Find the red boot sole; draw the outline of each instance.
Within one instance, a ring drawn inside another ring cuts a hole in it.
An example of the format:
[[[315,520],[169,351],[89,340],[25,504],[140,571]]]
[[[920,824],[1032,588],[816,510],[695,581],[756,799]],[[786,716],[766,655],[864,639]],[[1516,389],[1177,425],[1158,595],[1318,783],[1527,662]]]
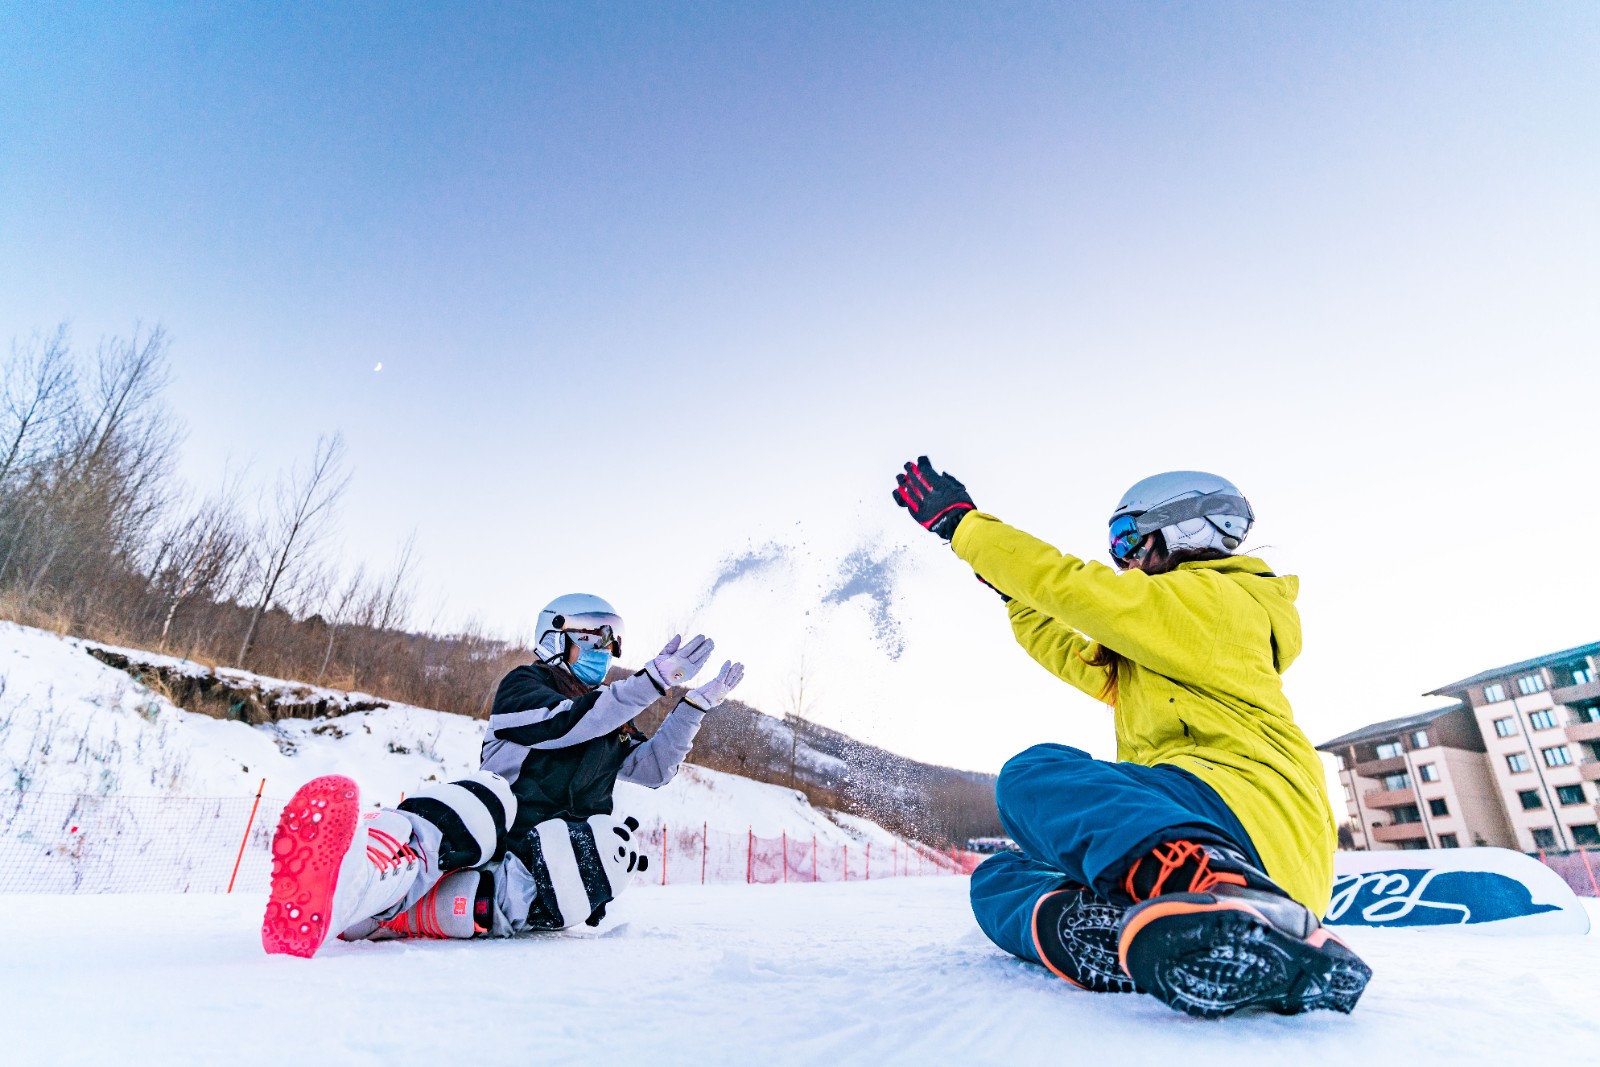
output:
[[[353,839],[361,816],[358,784],[346,777],[334,775],[317,778],[298,789],[282,812],[273,838],[271,891],[262,926],[262,944],[267,953],[311,958],[332,931],[328,927],[340,867]]]

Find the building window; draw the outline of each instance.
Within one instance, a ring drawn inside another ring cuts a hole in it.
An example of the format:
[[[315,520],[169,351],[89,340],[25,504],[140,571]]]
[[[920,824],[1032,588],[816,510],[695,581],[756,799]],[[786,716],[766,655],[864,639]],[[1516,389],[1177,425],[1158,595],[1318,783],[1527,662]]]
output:
[[[1509,768],[1512,773],[1523,773],[1531,770],[1531,764],[1526,753],[1513,753],[1506,757]]]
[[[1591,705],[1574,708],[1573,713],[1575,720],[1580,723],[1587,723],[1600,722],[1600,705]]]
[[[1414,805],[1405,805],[1392,809],[1391,816],[1395,824],[1412,824],[1421,822],[1421,814],[1419,808]]]
[[[1483,690],[1484,703],[1497,703],[1505,700],[1506,696],[1505,687],[1501,684],[1497,683],[1491,685],[1485,686]]]
[[[1519,692],[1523,695],[1531,695],[1543,691],[1546,687],[1543,677],[1541,673],[1534,673],[1519,677],[1516,681]]]
[[[1457,835],[1452,833],[1445,833],[1438,835],[1438,846],[1441,848],[1455,848],[1459,847]]]
[[[1429,805],[1430,813],[1434,816],[1444,817],[1450,814],[1446,800],[1442,798],[1434,798],[1429,801]]]
[[[1412,839],[1399,842],[1398,845],[1401,850],[1422,850],[1428,847],[1427,842],[1422,839]]]
[[[1334,754],[1334,757],[1337,769],[1342,771],[1346,769],[1346,762],[1344,757],[1339,754]]]
[[[1504,737],[1512,736],[1516,731],[1515,722],[1512,717],[1495,718],[1493,725],[1497,736]]]
[[[1415,749],[1425,748],[1429,746],[1428,734],[1426,730],[1420,730],[1412,733],[1412,747]]]
[[[1596,681],[1597,675],[1595,668],[1591,667],[1573,669],[1572,676],[1574,685],[1580,685],[1591,684]]]
[[[1418,766],[1418,775],[1423,782],[1436,782],[1440,780],[1439,773],[1435,764],[1430,763]]]
[[[1548,828],[1536,828],[1532,830],[1532,835],[1534,844],[1537,848],[1546,849],[1555,847],[1555,838],[1552,830]]]
[[[1403,747],[1399,741],[1376,745],[1376,758],[1381,760],[1395,758],[1401,756],[1403,751]]]
[[[1531,810],[1543,808],[1543,801],[1540,792],[1536,790],[1518,791],[1518,798],[1524,810]]]
[[[1404,773],[1386,775],[1382,780],[1383,788],[1390,791],[1397,790],[1405,790],[1411,788],[1412,784],[1410,776]]]
[[[1557,724],[1553,710],[1545,709],[1530,713],[1529,720],[1531,727],[1536,731],[1554,728]]]
[[[1346,782],[1343,786],[1344,794],[1348,803],[1353,803],[1355,800],[1354,789]]]
[[[1570,753],[1565,745],[1541,749],[1541,755],[1547,767],[1554,767],[1570,765],[1572,761]]]
[[[1585,846],[1600,845],[1600,828],[1593,823],[1569,826],[1574,846]]]
[[[1557,787],[1557,797],[1561,805],[1577,805],[1584,804],[1586,800],[1583,789],[1581,785],[1567,785]]]

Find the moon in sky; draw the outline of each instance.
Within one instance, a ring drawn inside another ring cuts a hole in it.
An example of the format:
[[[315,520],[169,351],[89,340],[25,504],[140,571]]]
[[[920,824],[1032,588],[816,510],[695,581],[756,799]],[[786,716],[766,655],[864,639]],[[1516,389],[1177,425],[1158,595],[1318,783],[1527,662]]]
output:
[[[380,360],[373,368],[374,372],[380,372],[383,368],[383,364]]]

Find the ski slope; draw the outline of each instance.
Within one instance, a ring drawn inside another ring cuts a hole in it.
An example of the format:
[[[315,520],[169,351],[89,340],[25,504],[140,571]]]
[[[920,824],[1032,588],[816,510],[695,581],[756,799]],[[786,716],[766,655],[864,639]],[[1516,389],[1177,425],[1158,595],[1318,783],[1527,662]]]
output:
[[[258,939],[261,896],[11,897],[0,913],[0,1029],[12,1064],[229,1064],[444,1064],[468,1061],[529,1064],[1129,1064],[1447,1064],[1553,1065],[1588,1061],[1600,1036],[1594,996],[1600,987],[1600,936],[1508,937],[1434,929],[1352,929],[1347,935],[1377,973],[1355,1015],[1257,1016],[1208,1023],[1177,1015],[1149,997],[1086,994],[993,948],[972,923],[963,877],[828,885],[640,887],[622,897],[601,933],[543,935],[513,941],[334,943],[311,961],[263,955]]]
[[[93,643],[0,621],[0,795],[9,795],[14,816],[0,825],[0,891],[46,891],[81,882],[95,890],[175,890],[189,878],[182,872],[212,856],[233,857],[256,788],[264,780],[269,822],[259,830],[241,868],[242,885],[265,889],[270,817],[298,786],[321,774],[344,774],[359,782],[366,804],[392,804],[425,783],[457,779],[478,768],[484,721],[394,702],[373,709],[374,698],[231,670],[218,672],[238,686],[337,708],[363,703],[367,710],[249,725],[185,711],[152,689],[87,654]],[[869,820],[817,808],[795,790],[686,764],[672,783],[658,791],[620,782],[615,791],[616,810],[650,826],[736,839],[788,837],[809,849],[853,851],[858,878],[866,847],[876,850],[880,878],[890,857],[920,854],[925,849]],[[139,807],[141,834],[112,840],[80,810],[77,796],[104,812],[122,798]],[[234,821],[203,825],[190,816],[196,798],[233,798],[238,810]],[[112,648],[136,662],[198,673],[206,668],[140,650]],[[159,855],[176,872],[177,885],[151,870]],[[166,819],[156,798],[172,799]],[[746,862],[734,864],[741,879]]]

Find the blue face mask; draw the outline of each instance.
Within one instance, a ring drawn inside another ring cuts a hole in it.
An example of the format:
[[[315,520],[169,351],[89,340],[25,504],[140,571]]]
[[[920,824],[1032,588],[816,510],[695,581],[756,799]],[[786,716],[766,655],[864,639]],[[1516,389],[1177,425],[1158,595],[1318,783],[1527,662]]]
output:
[[[609,669],[612,658],[609,651],[602,649],[583,649],[577,661],[569,666],[573,675],[584,684],[592,686],[600,684],[604,679]]]

